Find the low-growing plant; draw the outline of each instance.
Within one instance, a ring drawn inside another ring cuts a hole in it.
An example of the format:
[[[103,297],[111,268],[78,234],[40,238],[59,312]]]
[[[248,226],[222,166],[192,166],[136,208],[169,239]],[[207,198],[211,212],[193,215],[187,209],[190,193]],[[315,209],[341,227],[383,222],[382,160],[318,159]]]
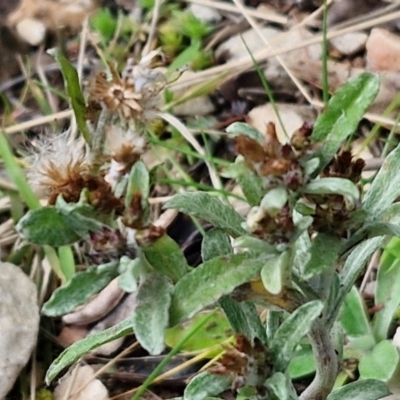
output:
[[[63,134],[45,143],[33,159],[28,178],[32,186],[49,200],[44,208],[33,202],[32,210],[19,221],[18,229],[22,239],[42,246],[68,249],[71,244],[81,242],[90,267],[75,273],[73,263],[57,272],[68,282],[55,291],[41,311],[47,316],[62,316],[84,303],[117,276],[124,291],[137,293],[133,314],[115,326],[77,342],[61,353],[47,371],[46,380],[49,384],[62,370],[96,347],[132,332],[145,350],[154,355],[164,352],[168,329],[192,318],[205,309],[222,309],[235,333],[235,343],[227,348],[218,365],[194,377],[187,386],[182,399],[188,400],[214,398],[228,388],[235,389],[238,399],[378,399],[390,392],[381,377],[369,375],[359,362],[361,378],[334,390],[343,355],[343,327],[350,339],[359,334],[370,359],[387,336],[388,324],[398,303],[381,320],[371,327],[365,314],[360,314],[362,330],[356,334],[348,320],[355,303],[362,304],[353,286],[373,253],[385,244],[387,236],[399,236],[400,207],[396,200],[400,194],[400,146],[391,152],[366,193],[359,182],[365,161],[354,157],[341,146],[353,132],[377,93],[379,84],[377,76],[363,73],[337,91],[313,125],[306,124],[297,130],[285,144],[278,141],[273,123],[263,133],[241,123],[232,124],[227,131],[235,140],[238,158],[222,172],[237,181],[250,208],[243,217],[217,192],[194,191],[178,194],[165,204],[165,209],[174,209],[210,223],[213,227],[204,234],[201,251],[202,263],[191,269],[178,245],[161,228],[154,226],[148,198],[153,181],[141,156],[149,145],[149,130],[155,119],[161,117],[181,128],[180,122],[160,112],[160,103],[166,83],[165,77],[150,68],[153,53],[140,62],[129,61],[121,75],[111,68],[109,74],[98,73],[86,102],[80,90],[74,71],[66,60],[59,57],[81,136]],[[316,371],[311,382],[299,396],[293,384],[295,362],[311,347],[313,362],[310,372]],[[208,321],[208,317],[198,322],[175,347],[134,398],[138,398],[161,370],[162,366]],[[376,302],[387,301],[379,289]],[[383,288],[389,282],[383,277],[379,281]],[[258,310],[267,310],[262,319]],[[2,140],[2,155],[7,154]]]

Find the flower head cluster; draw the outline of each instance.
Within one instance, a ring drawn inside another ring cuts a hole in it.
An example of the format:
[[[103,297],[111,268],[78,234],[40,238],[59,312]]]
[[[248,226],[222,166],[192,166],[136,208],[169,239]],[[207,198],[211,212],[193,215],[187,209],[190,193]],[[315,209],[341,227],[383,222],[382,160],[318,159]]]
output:
[[[308,162],[314,158],[318,162],[318,148],[311,140],[312,127],[305,124],[293,134],[289,143],[281,144],[277,137],[274,126],[271,122],[267,127],[263,143],[250,137],[241,135],[236,138],[236,148],[238,153],[242,155],[248,167],[263,179],[267,192],[259,205],[252,208],[247,216],[246,227],[251,233],[260,238],[274,244],[289,242],[297,230],[293,218],[293,210],[297,206],[307,210],[306,215],[313,217],[313,223],[309,228],[311,232],[328,231],[340,236],[345,235],[348,228],[350,216],[356,205],[341,194],[336,194],[331,192],[309,193],[305,188],[313,180],[323,178],[342,178],[358,184],[365,161],[358,159],[353,161],[351,153],[347,151],[340,152],[325,169],[321,172],[319,177],[315,178],[306,167]]]
[[[109,80],[106,73],[102,72],[97,74],[89,96],[89,107],[95,108],[103,107],[114,113],[118,113],[121,119],[125,120],[146,123],[152,122],[158,112],[162,99],[161,92],[164,88],[166,83],[165,76],[160,72],[150,68],[151,61],[159,54],[157,51],[152,51],[137,64],[132,58],[128,59],[127,63],[121,75],[111,67],[112,80]]]
[[[41,198],[47,198],[50,205],[55,204],[57,198],[60,194],[66,202],[78,202],[83,189],[87,190],[86,197],[88,203],[98,210],[104,212],[120,212],[122,205],[121,200],[115,197],[110,186],[101,175],[95,175],[91,173],[91,166],[88,160],[88,150],[83,139],[71,139],[67,133],[43,141],[37,153],[33,155],[27,175],[28,180],[35,191]]]
[[[83,140],[68,139],[70,138],[65,132],[51,139],[44,139],[37,147],[37,152],[32,155],[27,175],[28,179],[36,193],[41,197],[47,197],[54,200],[61,193],[66,194],[73,191],[74,182],[89,171],[89,166],[86,161],[87,150]]]
[[[242,333],[235,336],[236,342],[233,347],[229,347],[220,360],[218,366],[211,371],[214,373],[224,375],[229,375],[233,377],[233,389],[235,390],[243,386],[254,386],[266,390],[263,386],[264,381],[268,378],[272,371],[271,361],[266,347],[256,338],[253,345]],[[267,393],[258,393],[259,395],[263,396]]]

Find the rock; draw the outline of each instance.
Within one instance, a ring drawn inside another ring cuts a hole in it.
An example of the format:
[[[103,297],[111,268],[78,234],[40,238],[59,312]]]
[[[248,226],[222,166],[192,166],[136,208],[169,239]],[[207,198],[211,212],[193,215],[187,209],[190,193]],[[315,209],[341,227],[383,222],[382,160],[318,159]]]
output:
[[[218,47],[215,52],[216,59],[222,62],[243,60],[249,58],[249,53],[244,43],[245,42],[252,54],[266,47],[265,43],[252,28],[243,33],[233,36]],[[272,48],[288,47],[305,40],[312,36],[306,29],[299,29],[283,33],[280,29],[265,27],[260,30]],[[280,64],[276,57],[272,57],[267,60],[264,70],[264,75],[273,88],[275,88],[282,92],[292,92],[297,88]],[[318,44],[280,55],[284,61],[301,59],[306,51],[308,57],[314,60],[320,59],[321,55],[321,46]]]
[[[21,370],[27,363],[36,344],[39,325],[39,308],[37,302],[37,292],[36,285],[24,274],[20,268],[10,263],[0,263],[0,347],[0,397],[2,400],[13,386]]]
[[[46,33],[46,26],[40,21],[36,19],[32,18],[26,18],[19,22],[16,26],[16,30],[21,39],[33,46],[39,45],[44,40]]]
[[[214,105],[208,96],[200,96],[195,98],[188,100],[181,104],[174,107],[174,114],[181,116],[205,116],[211,114],[216,110]]]
[[[400,36],[380,28],[373,28],[366,44],[367,54],[366,56],[367,60],[367,66],[371,72],[375,72],[400,71]]]
[[[285,103],[279,104],[278,102],[277,106],[279,114],[289,137],[293,134],[294,131],[302,126],[304,122],[314,122],[316,117],[315,112],[312,107]],[[281,143],[287,142],[286,136],[282,128],[271,104],[270,103],[253,108],[248,114],[248,123],[255,128],[264,134],[267,124],[272,121],[275,125],[278,138]]]
[[[334,38],[330,40],[331,45],[335,47],[342,55],[351,56],[363,50],[364,50],[368,37],[367,33],[359,32],[353,32]]]
[[[364,15],[370,12],[378,7],[383,3],[379,0],[335,0],[330,6],[328,12],[328,25],[330,26],[360,15]]]
[[[99,379],[95,379],[95,373],[92,367],[86,365],[84,366],[78,366],[78,371],[74,370],[70,373],[67,373],[55,390],[54,395],[54,400],[63,400],[67,398],[70,400],[108,400],[109,397],[107,389]],[[70,394],[66,397],[66,393]]]
[[[264,42],[257,33],[252,28],[243,33],[231,37],[231,38],[219,45],[215,52],[216,59],[224,58],[227,61],[235,61],[249,57],[249,54],[244,43],[246,43],[250,51],[254,53],[266,46]],[[288,47],[294,44],[309,38],[312,36],[306,29],[297,29],[292,31],[284,32],[278,29],[269,27],[265,27],[260,30],[272,48],[283,47]],[[318,44],[306,47],[309,57],[313,59],[319,59],[321,55],[321,46]],[[304,49],[300,49],[288,53],[291,55],[304,52]]]
[[[209,7],[199,4],[194,3],[190,3],[189,7],[188,5],[188,10],[196,17],[202,21],[211,23],[220,21],[222,17],[220,13],[214,8]]]

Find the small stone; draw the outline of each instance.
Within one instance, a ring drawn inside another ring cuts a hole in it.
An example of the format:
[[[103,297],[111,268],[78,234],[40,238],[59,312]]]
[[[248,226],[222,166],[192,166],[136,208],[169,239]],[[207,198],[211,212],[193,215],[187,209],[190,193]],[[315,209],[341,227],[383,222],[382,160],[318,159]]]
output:
[[[359,32],[351,32],[338,37],[334,38],[330,40],[331,45],[335,47],[342,55],[351,56],[364,50],[368,37],[367,33]]]
[[[33,46],[36,46],[43,42],[46,34],[46,28],[43,22],[33,18],[25,18],[16,25],[16,30],[18,34],[24,41]]]
[[[200,20],[204,22],[210,22],[208,23],[216,22],[220,21],[222,18],[221,14],[214,8],[213,8],[199,4],[191,3],[188,7],[189,11],[196,17]]]
[[[22,369],[27,363],[36,344],[39,325],[39,308],[37,302],[37,290],[36,286],[30,279],[20,268],[10,263],[0,263],[0,372],[0,399],[3,399],[12,388]]]
[[[400,36],[380,28],[373,28],[366,44],[367,54],[367,66],[371,72],[377,72],[400,71]]]
[[[315,119],[315,113],[312,108],[308,106],[294,105],[283,103],[276,104],[281,119],[288,135],[290,136],[306,122],[313,122]],[[269,122],[274,122],[277,135],[280,142],[283,143],[287,142],[288,140],[282,128],[274,110],[273,105],[269,103],[264,105],[253,108],[248,114],[248,123],[261,132],[264,133]]]

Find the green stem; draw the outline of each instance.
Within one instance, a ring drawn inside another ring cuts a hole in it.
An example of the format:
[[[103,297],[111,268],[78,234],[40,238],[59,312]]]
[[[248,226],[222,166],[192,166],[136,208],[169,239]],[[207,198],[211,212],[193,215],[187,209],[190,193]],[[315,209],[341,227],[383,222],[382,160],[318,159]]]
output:
[[[326,400],[333,389],[338,372],[339,367],[338,358],[333,345],[329,329],[324,325],[322,320],[316,320],[308,336],[312,347],[316,364],[316,374],[312,382],[300,396],[300,400]]]

